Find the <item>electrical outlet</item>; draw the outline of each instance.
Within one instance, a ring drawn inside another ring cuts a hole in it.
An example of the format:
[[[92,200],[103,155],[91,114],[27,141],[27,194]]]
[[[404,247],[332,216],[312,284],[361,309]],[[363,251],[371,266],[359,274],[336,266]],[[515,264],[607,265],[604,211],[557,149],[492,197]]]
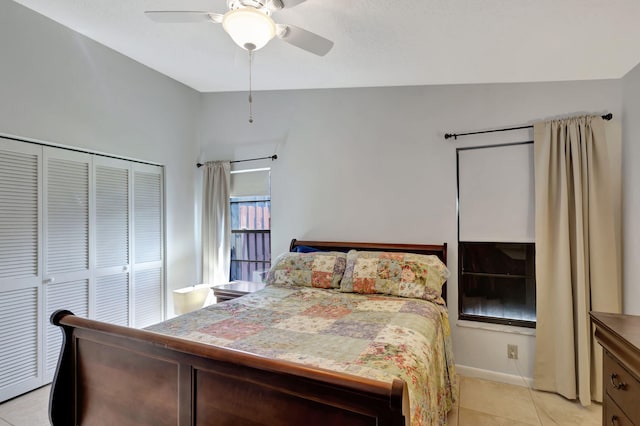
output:
[[[518,347],[517,345],[509,344],[508,343],[507,348],[508,359],[512,359],[517,360],[518,358]]]

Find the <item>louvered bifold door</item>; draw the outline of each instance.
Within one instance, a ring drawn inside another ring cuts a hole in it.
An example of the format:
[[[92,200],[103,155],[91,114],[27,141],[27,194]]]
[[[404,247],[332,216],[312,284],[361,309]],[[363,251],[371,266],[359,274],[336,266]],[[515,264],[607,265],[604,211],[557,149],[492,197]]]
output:
[[[133,181],[133,233],[134,237],[133,246],[133,326],[138,327],[144,327],[162,321],[164,316],[164,222],[163,177],[163,167],[157,166],[134,164]]]
[[[43,384],[40,359],[41,347],[39,336],[41,332],[40,312],[41,264],[40,248],[41,210],[41,177],[40,173],[42,148],[36,145],[12,141],[0,138],[0,403]]]
[[[58,309],[67,309],[80,316],[87,316],[90,272],[89,263],[89,230],[91,182],[91,155],[82,153],[45,147],[44,152],[44,262],[45,268],[43,280],[45,301],[46,333],[44,345],[46,377],[49,381],[53,376],[60,349],[61,339],[60,330],[47,322],[52,312]]]
[[[94,270],[95,282],[94,317],[99,320],[119,325],[127,326],[131,324],[130,311],[130,263],[129,259],[131,214],[130,188],[131,182],[130,176],[131,162],[95,156],[93,160],[95,189],[95,266]]]

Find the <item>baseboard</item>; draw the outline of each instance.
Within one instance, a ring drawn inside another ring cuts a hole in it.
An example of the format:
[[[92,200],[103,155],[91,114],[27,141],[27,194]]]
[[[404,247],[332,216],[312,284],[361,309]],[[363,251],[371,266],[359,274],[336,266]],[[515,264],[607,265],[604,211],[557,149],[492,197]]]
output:
[[[514,385],[533,388],[533,379],[520,376],[487,370],[456,364],[456,370],[457,374],[464,376],[477,378],[499,382]]]

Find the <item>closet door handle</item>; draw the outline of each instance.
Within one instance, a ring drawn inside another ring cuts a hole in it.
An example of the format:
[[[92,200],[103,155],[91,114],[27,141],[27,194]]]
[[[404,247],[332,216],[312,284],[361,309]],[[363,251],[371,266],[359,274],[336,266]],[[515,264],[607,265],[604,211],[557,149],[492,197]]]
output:
[[[130,266],[126,265],[124,267],[123,265],[122,272],[129,272],[129,267]]]
[[[55,278],[53,277],[51,277],[43,280],[43,284],[53,284],[55,282]]]
[[[618,425],[618,417],[614,415],[611,418],[611,426],[615,426]]]

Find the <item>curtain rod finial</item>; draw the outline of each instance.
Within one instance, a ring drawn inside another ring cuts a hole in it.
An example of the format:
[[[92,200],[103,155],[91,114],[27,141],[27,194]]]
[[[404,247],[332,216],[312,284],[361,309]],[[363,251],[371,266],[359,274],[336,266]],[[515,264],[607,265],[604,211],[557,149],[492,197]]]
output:
[[[279,159],[277,158],[279,157],[275,154],[271,157],[272,161]]]

